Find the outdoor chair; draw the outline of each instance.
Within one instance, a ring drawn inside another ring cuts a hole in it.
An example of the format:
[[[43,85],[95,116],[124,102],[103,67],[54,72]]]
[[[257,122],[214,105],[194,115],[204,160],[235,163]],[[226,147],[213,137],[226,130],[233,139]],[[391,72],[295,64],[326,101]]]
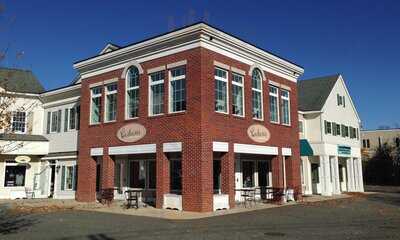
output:
[[[112,202],[114,198],[114,188],[108,188],[106,189],[102,189],[101,191],[100,202],[103,204],[107,204],[109,207]]]
[[[137,209],[139,208],[139,192],[135,191],[133,191],[127,190],[129,191],[125,191],[126,204],[126,208],[129,209],[129,208],[134,207]]]

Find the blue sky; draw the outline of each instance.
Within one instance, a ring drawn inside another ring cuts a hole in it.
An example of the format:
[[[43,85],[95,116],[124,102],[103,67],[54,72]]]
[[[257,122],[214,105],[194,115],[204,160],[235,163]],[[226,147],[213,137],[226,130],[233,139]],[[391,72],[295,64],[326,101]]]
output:
[[[395,126],[400,123],[400,109],[398,105],[400,82],[398,71],[400,67],[400,5],[399,1],[273,1],[228,1],[192,1],[48,1],[30,1],[0,0],[5,6],[4,16],[0,19],[0,48],[9,47],[9,55],[1,65],[31,69],[48,90],[71,82],[76,73],[72,66],[73,62],[95,55],[109,42],[124,45],[168,31],[171,26],[180,27],[185,24],[204,19],[211,24],[285,58],[297,63],[305,68],[305,73],[301,79],[337,73],[342,73],[366,129],[376,128],[382,125]],[[18,52],[23,52],[22,58],[15,59]],[[15,19],[11,25],[9,19]]]

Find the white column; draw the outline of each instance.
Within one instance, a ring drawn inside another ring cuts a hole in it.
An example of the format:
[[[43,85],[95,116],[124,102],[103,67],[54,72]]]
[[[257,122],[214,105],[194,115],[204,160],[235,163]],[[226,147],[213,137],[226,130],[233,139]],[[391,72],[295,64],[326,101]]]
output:
[[[320,177],[322,189],[321,190],[321,194],[324,196],[331,196],[332,194],[332,185],[330,172],[330,165],[329,156],[323,155],[320,156],[320,161],[321,173],[322,173]]]
[[[284,156],[282,156],[283,160],[282,162],[283,166],[282,165],[283,173],[283,184],[285,191],[287,187],[286,174],[286,165],[285,167],[286,163],[285,165],[286,157]]]
[[[332,181],[332,190],[333,194],[340,194],[340,185],[339,172],[338,161],[338,157],[336,156],[334,156],[330,158],[331,167]]]
[[[358,167],[357,160],[356,158],[352,158],[354,179],[354,186],[353,191],[358,192],[359,190],[359,179],[358,174],[359,176],[359,171]]]
[[[354,191],[354,176],[353,163],[352,158],[347,158],[346,162],[347,168],[346,166],[347,174],[347,191],[350,192]]]
[[[302,158],[303,168],[303,179],[305,187],[303,194],[308,195],[312,195],[312,184],[311,169],[311,165],[310,161],[308,157],[304,157]]]
[[[358,166],[359,171],[359,175],[358,173],[359,179],[359,190],[360,192],[364,192],[363,177],[362,164],[362,160],[361,158],[357,158],[357,163],[359,167]]]

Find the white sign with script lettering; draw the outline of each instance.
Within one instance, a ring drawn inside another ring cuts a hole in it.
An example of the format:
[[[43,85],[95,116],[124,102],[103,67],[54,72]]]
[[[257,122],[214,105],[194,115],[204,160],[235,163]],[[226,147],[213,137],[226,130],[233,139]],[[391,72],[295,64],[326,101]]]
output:
[[[248,127],[247,133],[250,139],[251,139],[256,142],[260,143],[264,143],[268,141],[270,138],[270,133],[268,129],[262,125],[260,124],[254,124]]]
[[[128,124],[122,127],[118,130],[117,135],[118,139],[124,142],[134,142],[138,141],[143,138],[146,134],[146,129],[143,125],[136,123],[130,123],[132,124]]]

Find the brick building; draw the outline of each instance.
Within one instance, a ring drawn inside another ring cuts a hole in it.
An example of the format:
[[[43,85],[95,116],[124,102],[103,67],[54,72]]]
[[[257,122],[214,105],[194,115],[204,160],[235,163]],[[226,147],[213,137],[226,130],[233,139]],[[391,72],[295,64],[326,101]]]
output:
[[[75,63],[74,67],[79,71],[81,86],[81,124],[79,142],[77,200],[82,201],[95,201],[98,190],[115,187],[115,198],[121,197],[125,189],[132,188],[147,189],[144,201],[153,202],[159,208],[176,208],[191,211],[206,212],[221,208],[233,207],[235,201],[241,198],[235,194],[235,189],[268,186],[297,189],[300,185],[300,164],[297,103],[297,78],[304,72],[301,67],[204,23],[198,23],[159,36],[123,47],[110,44],[98,55]]]

